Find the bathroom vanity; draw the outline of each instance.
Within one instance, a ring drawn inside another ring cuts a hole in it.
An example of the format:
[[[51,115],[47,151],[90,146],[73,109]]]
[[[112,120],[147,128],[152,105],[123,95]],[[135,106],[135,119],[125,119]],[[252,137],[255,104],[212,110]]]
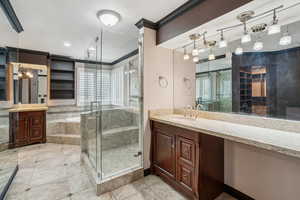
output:
[[[15,109],[11,109],[9,115],[10,130],[9,135],[9,148],[12,148],[24,146],[37,143],[46,143],[46,113],[47,107],[30,107],[32,108]]]
[[[191,199],[214,199],[220,195],[223,191],[224,175],[224,139],[199,132],[181,128],[152,120],[151,122],[152,136],[151,170],[153,174],[160,176],[164,180],[173,187],[187,196]]]

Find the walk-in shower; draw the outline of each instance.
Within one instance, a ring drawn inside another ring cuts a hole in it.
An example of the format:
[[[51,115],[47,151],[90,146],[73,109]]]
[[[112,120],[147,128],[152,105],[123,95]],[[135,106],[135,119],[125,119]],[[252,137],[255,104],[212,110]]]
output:
[[[78,74],[79,80],[78,91],[80,94],[79,104],[86,106],[87,112],[81,115],[81,134],[82,158],[89,169],[90,175],[95,181],[97,185],[97,193],[99,194],[107,191],[105,184],[110,182],[110,189],[113,189],[112,184],[116,187],[121,186],[120,182],[126,183],[131,181],[143,174],[142,165],[142,154],[143,150],[142,141],[142,94],[141,85],[142,81],[141,70],[141,65],[139,61],[138,46],[137,38],[135,43],[136,49],[129,52],[129,56],[119,55],[117,61],[107,62],[103,62],[103,57],[110,54],[105,52],[106,48],[111,50],[111,44],[105,43],[105,33],[102,32],[93,42],[86,51],[86,58],[91,61],[78,69]],[[123,179],[123,181],[117,181],[117,183],[111,183],[111,181]]]

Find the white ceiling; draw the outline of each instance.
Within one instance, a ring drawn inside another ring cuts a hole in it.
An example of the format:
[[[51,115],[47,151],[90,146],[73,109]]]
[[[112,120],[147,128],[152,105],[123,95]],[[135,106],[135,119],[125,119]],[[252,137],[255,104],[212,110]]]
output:
[[[220,41],[220,34],[215,30],[229,26],[235,25],[241,23],[237,20],[236,16],[241,13],[245,11],[251,10],[255,11],[255,14],[259,14],[272,9],[283,4],[285,8],[297,3],[300,3],[300,0],[255,0],[251,2],[222,16],[219,17],[211,21],[193,29],[161,44],[160,46],[171,49],[176,49],[181,50],[184,45],[191,43],[189,39],[189,35],[196,33],[202,33],[207,30],[207,40],[213,40]],[[279,24],[282,25],[289,24],[294,22],[300,20],[299,9],[300,9],[300,5],[282,12],[278,13],[279,20]],[[224,32],[224,37],[229,41],[233,41],[238,39],[242,36],[243,32],[243,27],[240,27]],[[260,19],[260,18],[253,20],[249,22],[248,27],[249,28],[254,25],[262,23],[270,24],[272,20],[272,15],[268,16],[268,17]],[[192,50],[192,45],[188,47]]]
[[[84,58],[86,49],[90,46],[94,38],[99,35],[101,28],[104,29],[103,39],[104,43],[103,50],[103,61],[110,62],[136,49],[137,45],[138,30],[134,25],[139,19],[144,18],[156,22],[187,1],[188,0],[172,0],[170,1],[160,0],[76,0],[10,0],[25,31],[19,35],[18,43],[20,48],[25,48],[44,51],[48,51],[53,54],[65,55],[80,58]],[[103,27],[96,17],[97,10],[108,9],[114,10],[120,13],[122,17],[121,22],[114,27],[110,28]],[[63,45],[64,41],[70,42],[72,46],[68,48]],[[0,45],[11,45],[7,38],[8,44],[1,40]],[[0,27],[3,31],[3,23],[0,22]]]

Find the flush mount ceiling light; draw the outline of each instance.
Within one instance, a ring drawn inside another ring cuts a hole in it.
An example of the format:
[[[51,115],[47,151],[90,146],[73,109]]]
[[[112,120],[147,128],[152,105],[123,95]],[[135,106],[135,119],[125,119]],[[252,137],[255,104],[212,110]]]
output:
[[[281,27],[282,26],[278,25],[278,21],[276,13],[276,9],[274,9],[273,12],[273,19],[272,24],[269,28],[268,30],[268,34],[271,35],[276,34],[281,32]]]
[[[112,10],[101,10],[97,12],[97,16],[100,21],[106,26],[112,27],[113,26],[117,24],[121,19],[121,15],[118,13]]]
[[[70,47],[71,45],[71,43],[66,41],[63,43],[65,47]]]

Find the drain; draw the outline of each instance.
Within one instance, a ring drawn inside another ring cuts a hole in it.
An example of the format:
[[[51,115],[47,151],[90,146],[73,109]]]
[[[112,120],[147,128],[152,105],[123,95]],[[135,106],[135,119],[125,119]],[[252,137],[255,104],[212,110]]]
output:
[[[26,192],[31,190],[31,188],[28,188],[25,190]]]
[[[69,197],[70,197],[74,194],[70,193],[66,196]]]

